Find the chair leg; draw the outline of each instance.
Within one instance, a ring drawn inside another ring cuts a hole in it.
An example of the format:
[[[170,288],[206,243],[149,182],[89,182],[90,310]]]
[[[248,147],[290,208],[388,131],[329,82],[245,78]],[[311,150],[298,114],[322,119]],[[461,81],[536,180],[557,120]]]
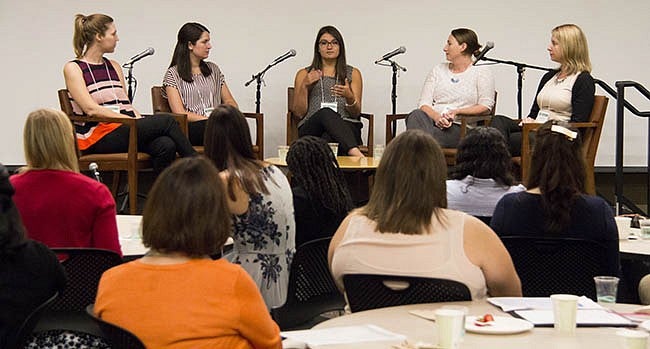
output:
[[[119,187],[120,175],[120,171],[113,171],[113,178],[111,188],[111,192],[113,196],[113,197],[117,199],[118,191]]]
[[[128,187],[129,209],[129,214],[133,215],[137,214],[137,200],[138,196],[137,193],[138,181],[138,177],[137,170],[131,168],[128,172]]]

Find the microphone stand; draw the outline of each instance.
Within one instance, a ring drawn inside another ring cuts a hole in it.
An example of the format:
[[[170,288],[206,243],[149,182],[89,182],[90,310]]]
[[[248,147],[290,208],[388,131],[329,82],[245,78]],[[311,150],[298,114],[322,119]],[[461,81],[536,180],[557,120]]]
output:
[[[392,87],[391,94],[392,114],[396,114],[397,91],[396,93],[397,84],[398,70],[402,70],[403,72],[407,71],[406,67],[401,66],[400,64],[390,59],[385,59],[391,64],[383,64],[377,63],[375,64],[386,66],[391,66],[392,70]],[[394,135],[396,132],[397,123],[395,119],[392,123],[392,131]]]
[[[523,63],[506,60],[494,59],[495,58],[482,57],[481,60],[483,60],[501,64],[511,65],[516,67],[517,72],[518,76],[517,85],[517,97],[518,115],[518,119],[522,120],[522,91],[524,75],[526,68],[528,68],[545,71],[552,71],[556,69],[530,65]]]
[[[245,87],[249,86],[253,81],[256,81],[256,113],[260,113],[261,93],[261,84],[264,83],[266,87],[266,85],[263,79],[264,74],[272,67],[278,63],[272,64],[274,63],[270,64],[264,69],[260,72],[252,76],[251,80],[245,83]]]
[[[128,72],[126,80],[127,80],[128,91],[127,92],[128,98],[131,103],[133,103],[134,93],[135,95],[135,90],[137,86],[137,81],[133,75],[132,71],[133,69],[133,63],[132,63],[122,66],[128,69]]]

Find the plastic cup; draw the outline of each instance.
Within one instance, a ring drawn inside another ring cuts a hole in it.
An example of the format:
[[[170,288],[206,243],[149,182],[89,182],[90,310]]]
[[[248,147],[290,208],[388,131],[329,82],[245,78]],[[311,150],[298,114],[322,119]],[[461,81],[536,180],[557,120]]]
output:
[[[642,219],[639,221],[640,229],[640,237],[643,239],[650,239],[650,219]]]
[[[281,161],[286,162],[286,158],[289,148],[289,146],[285,145],[279,145],[278,148],[278,157],[279,157]]]
[[[555,294],[550,296],[553,305],[554,327],[558,332],[570,334],[574,333],[576,328],[576,322],[577,304],[579,297],[575,295],[561,294]]]
[[[618,277],[608,276],[596,276],[594,278],[596,290],[597,300],[598,302],[609,303],[615,303],[617,298],[617,291],[619,279]]]
[[[463,324],[467,323],[466,322],[466,318],[469,313],[469,309],[467,307],[458,305],[446,305],[440,308],[442,309],[457,310],[463,312]],[[461,333],[461,337],[464,337],[466,331],[465,330],[465,326],[463,325]]]
[[[622,329],[616,333],[621,339],[622,348],[629,349],[645,349],[647,345],[647,340],[650,335],[646,332],[626,329]]]
[[[436,325],[438,333],[438,348],[455,348],[461,340],[465,325],[464,321],[465,315],[465,311],[454,309],[440,308],[434,312],[436,321]]]
[[[626,239],[631,233],[631,223],[632,219],[631,217],[621,216],[616,216],[615,219],[616,224],[619,236],[619,239]]]
[[[329,146],[333,153],[335,157],[338,155],[338,148],[339,144],[337,143],[328,143]]]
[[[385,146],[382,144],[375,144],[373,150],[373,158],[380,160],[383,155],[384,150]]]

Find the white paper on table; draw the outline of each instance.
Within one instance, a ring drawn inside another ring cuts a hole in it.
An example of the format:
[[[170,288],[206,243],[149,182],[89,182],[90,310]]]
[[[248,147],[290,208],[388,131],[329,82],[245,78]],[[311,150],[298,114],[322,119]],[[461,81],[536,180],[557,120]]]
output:
[[[578,326],[629,326],[633,325],[633,322],[617,314],[604,309],[578,309],[576,315],[576,322]],[[553,325],[554,321],[553,310],[516,310],[514,313],[535,325]]]
[[[281,336],[306,343],[311,346],[342,344],[381,341],[393,341],[398,343],[406,340],[406,336],[388,331],[378,326],[367,324],[367,325],[336,327],[321,329],[302,330],[292,331],[285,331],[281,332]]]
[[[533,309],[542,310],[546,309],[551,310],[552,308],[552,303],[550,297],[489,297],[487,301],[505,312],[509,312],[517,310]],[[578,309],[597,309],[604,310],[604,308],[589,298],[584,296],[581,296],[578,301]]]

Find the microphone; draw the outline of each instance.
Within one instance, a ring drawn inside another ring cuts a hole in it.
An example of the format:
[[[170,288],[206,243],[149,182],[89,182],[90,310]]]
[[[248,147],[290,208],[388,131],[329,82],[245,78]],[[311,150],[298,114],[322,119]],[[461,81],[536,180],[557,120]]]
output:
[[[484,58],[488,51],[495,47],[494,42],[490,41],[488,41],[488,43],[487,41],[483,50],[482,50],[476,58],[473,64],[474,65],[476,65],[480,60]]]
[[[376,62],[375,60],[375,64],[376,64],[382,61],[387,60],[397,55],[402,54],[406,52],[406,50],[405,46],[400,46],[400,47],[384,55],[379,59]]]
[[[275,65],[289,58],[296,56],[296,50],[294,49],[290,49],[288,52],[281,56],[275,59],[271,64],[271,66]]]
[[[142,59],[146,57],[154,54],[155,52],[154,48],[150,47],[144,51],[132,57],[128,62],[123,64],[123,67],[127,67]]]
[[[100,173],[98,171],[98,167],[97,163],[93,162],[89,164],[89,169],[92,173],[96,180],[101,183]]]

